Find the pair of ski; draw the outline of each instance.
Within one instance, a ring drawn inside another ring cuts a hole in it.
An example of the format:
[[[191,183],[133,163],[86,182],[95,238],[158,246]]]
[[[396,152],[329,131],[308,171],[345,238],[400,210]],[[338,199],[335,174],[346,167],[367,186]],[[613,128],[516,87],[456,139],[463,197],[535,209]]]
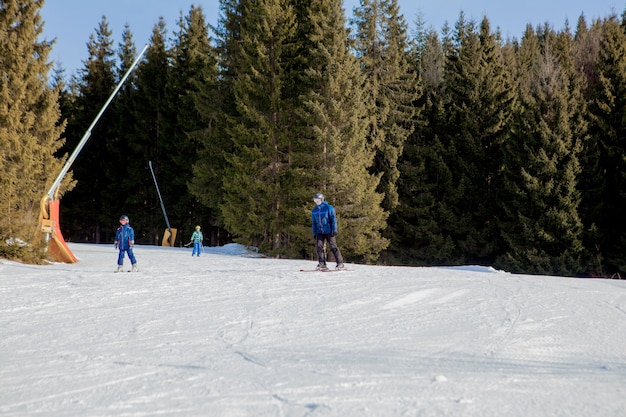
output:
[[[350,272],[350,270],[346,269],[300,269],[300,272],[319,272],[323,273],[336,272]]]
[[[129,273],[134,272],[138,272],[138,270],[137,269],[133,270],[134,269],[131,269],[127,270],[116,270],[113,272],[118,273],[127,272]]]

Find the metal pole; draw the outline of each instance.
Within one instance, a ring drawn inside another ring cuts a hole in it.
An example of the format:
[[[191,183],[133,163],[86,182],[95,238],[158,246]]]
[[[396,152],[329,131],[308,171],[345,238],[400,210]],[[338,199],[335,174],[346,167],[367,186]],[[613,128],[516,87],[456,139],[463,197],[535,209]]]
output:
[[[147,49],[149,45],[146,44],[131,66],[127,71],[100,111],[89,127],[81,140],[73,152],[70,156],[59,174],[49,190],[47,194],[50,199],[54,199],[54,192],[60,184],[78,155],[91,135],[92,130],[106,109],[137,64],[138,64],[141,58]]]
[[[168,217],[166,213],[165,207],[159,189],[156,177],[152,166],[152,162],[150,161],[149,160],[149,165],[155,185],[160,202],[161,206],[165,219],[168,231],[171,236],[171,229]]]

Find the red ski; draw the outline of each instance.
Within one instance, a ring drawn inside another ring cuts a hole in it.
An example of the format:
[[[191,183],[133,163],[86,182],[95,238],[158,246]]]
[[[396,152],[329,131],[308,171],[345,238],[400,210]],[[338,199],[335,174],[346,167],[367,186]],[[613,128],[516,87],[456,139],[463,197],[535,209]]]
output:
[[[334,272],[349,272],[352,270],[344,269],[339,269],[341,270],[333,269],[327,269],[323,270],[313,269],[307,270],[309,269],[301,269],[298,271],[303,272],[319,272],[323,273]]]

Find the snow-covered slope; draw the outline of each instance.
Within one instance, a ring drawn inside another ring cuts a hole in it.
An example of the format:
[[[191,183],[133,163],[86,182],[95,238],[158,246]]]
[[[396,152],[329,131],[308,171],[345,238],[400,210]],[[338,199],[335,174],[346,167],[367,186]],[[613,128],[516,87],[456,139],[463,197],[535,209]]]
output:
[[[70,244],[80,263],[33,266],[0,260],[0,415],[5,416],[399,416],[563,416],[574,417],[623,416],[626,411],[626,282],[508,274],[481,267],[455,268],[420,268],[349,265],[350,273],[301,273],[298,269],[314,267],[315,262],[254,257],[237,245],[209,249],[200,257],[191,257],[191,249],[140,246],[135,249],[140,273],[113,273],[118,253],[109,245]]]

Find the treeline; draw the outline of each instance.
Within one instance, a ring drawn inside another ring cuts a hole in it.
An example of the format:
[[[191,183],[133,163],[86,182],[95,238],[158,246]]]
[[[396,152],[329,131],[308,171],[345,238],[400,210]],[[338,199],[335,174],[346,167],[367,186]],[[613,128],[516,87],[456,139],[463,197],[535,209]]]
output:
[[[120,214],[129,214],[140,244],[157,244],[166,226],[148,164],[151,160],[171,225],[179,230],[178,243],[185,242],[198,223],[214,245],[236,240],[272,256],[313,258],[309,216],[313,192],[322,191],[336,208],[340,221],[339,244],[348,261],[419,265],[487,264],[516,273],[618,277],[626,271],[626,186],[626,14],[588,22],[581,15],[574,28],[555,29],[547,24],[528,26],[521,39],[503,39],[485,17],[479,22],[467,19],[462,12],[454,26],[435,31],[418,18],[416,32],[411,34],[395,0],[363,0],[348,23],[340,0],[315,0],[310,2],[221,0],[217,27],[208,27],[203,8],[192,6],[169,39],[164,19],[155,24],[145,56],[92,132],[90,140],[72,167],[73,181],[64,183],[61,218],[64,236],[75,241],[110,243]],[[88,42],[88,55],[83,68],[66,83],[62,69],[57,67],[50,87],[38,87],[57,98],[57,109],[62,114],[46,134],[57,141],[41,145],[56,155],[49,164],[44,154],[38,161],[47,165],[39,181],[50,186],[57,165],[72,151],[137,54],[130,26],[123,31],[121,44],[114,46],[105,16]],[[13,188],[35,202],[46,187],[22,185],[18,175]],[[3,186],[28,149],[16,149],[16,162],[3,160]],[[49,45],[29,38],[34,56],[46,58]],[[39,8],[42,1],[2,2],[3,13],[13,3]],[[0,229],[3,240],[13,232],[2,221]],[[0,131],[0,140],[17,137],[17,133]],[[35,78],[47,80],[47,69],[40,67]],[[3,21],[9,32],[18,27]]]

